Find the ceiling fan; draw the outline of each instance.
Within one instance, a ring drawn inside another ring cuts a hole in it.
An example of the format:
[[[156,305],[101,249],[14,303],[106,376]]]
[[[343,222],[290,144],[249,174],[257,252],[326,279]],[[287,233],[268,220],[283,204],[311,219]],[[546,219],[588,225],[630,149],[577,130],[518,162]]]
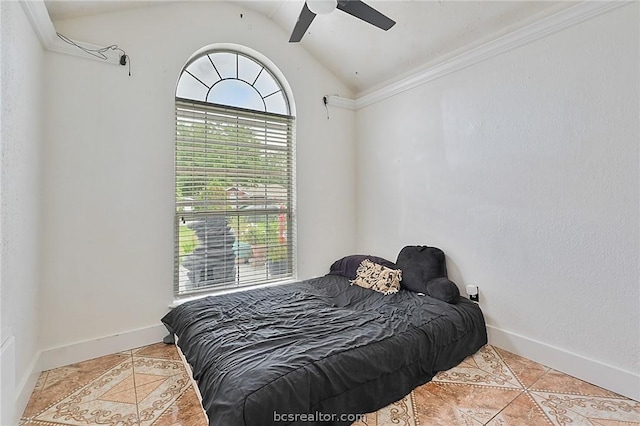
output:
[[[306,0],[304,4],[290,38],[289,42],[299,42],[309,27],[317,14],[327,14],[333,12],[336,8],[386,31],[395,25],[396,22],[360,0]]]

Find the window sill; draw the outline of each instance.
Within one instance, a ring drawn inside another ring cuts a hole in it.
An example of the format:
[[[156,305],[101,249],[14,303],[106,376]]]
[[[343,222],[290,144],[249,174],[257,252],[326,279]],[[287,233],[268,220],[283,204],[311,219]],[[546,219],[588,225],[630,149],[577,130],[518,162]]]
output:
[[[217,296],[221,295],[252,290],[256,289],[276,286],[290,284],[297,281],[294,279],[289,279],[284,281],[280,281],[257,285],[253,286],[241,287],[237,288],[213,291],[205,293],[189,296],[174,298],[173,302],[168,305],[169,309],[172,309],[184,303],[200,299],[211,296]]]

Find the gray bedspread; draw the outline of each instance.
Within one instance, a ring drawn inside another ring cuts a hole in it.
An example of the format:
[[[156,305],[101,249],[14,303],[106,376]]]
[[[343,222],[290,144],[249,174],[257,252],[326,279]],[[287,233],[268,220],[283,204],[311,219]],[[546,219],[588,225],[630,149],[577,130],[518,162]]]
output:
[[[439,371],[449,369],[476,351],[487,342],[484,319],[479,306],[463,298],[455,306],[408,291],[387,295],[350,285],[346,278],[334,274],[297,283],[205,298],[179,305],[162,319],[163,323],[180,338],[178,343],[191,367],[203,398],[203,404],[212,426],[262,426],[274,424],[350,424],[355,418],[351,415],[374,411],[401,398],[417,386],[426,383]]]

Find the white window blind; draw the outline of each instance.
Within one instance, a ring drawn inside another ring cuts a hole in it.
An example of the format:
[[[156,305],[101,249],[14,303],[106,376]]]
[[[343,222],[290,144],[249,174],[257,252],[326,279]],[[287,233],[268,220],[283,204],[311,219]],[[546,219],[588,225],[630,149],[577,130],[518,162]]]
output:
[[[293,278],[294,265],[293,164],[293,147],[294,117],[190,100],[176,97],[176,156],[175,277],[174,292],[178,297],[199,292],[251,286]]]

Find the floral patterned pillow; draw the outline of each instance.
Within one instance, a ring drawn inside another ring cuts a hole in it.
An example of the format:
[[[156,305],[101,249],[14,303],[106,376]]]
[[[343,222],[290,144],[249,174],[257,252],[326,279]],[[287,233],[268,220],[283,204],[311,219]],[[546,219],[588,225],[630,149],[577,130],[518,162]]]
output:
[[[361,263],[357,270],[357,274],[355,279],[350,281],[352,285],[354,284],[359,286],[377,291],[386,295],[399,292],[400,286],[400,282],[402,278],[402,271],[398,269],[392,269],[373,262],[369,259],[365,259]]]

